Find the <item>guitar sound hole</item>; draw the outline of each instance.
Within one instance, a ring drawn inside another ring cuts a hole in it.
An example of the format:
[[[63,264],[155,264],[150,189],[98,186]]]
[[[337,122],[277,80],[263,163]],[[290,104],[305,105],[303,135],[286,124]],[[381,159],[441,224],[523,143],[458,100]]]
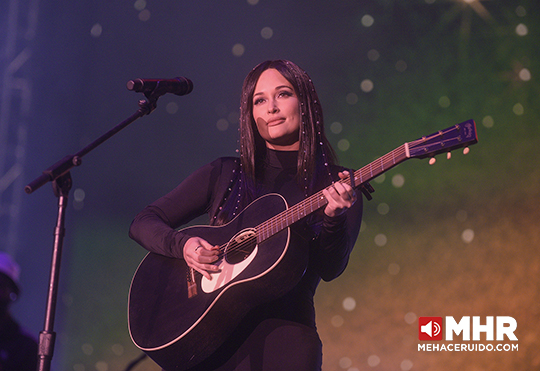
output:
[[[225,257],[226,261],[230,264],[236,264],[246,259],[252,252],[256,246],[256,233],[255,229],[249,228],[241,231],[234,236],[228,243],[225,250]]]

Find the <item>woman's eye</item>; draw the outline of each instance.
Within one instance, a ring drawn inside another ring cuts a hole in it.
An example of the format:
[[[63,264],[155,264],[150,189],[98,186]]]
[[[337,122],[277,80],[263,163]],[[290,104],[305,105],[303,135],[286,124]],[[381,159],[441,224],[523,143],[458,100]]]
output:
[[[261,98],[258,99],[253,102],[253,105],[257,105],[263,102],[263,99]]]
[[[292,93],[288,91],[283,91],[279,93],[278,96],[281,97],[288,97],[292,96]]]

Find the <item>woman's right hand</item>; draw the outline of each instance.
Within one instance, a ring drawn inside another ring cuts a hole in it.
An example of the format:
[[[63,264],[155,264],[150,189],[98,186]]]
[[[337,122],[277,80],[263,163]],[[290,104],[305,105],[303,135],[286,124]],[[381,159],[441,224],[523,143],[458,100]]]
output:
[[[199,272],[208,279],[212,279],[210,273],[213,273],[219,270],[219,267],[213,264],[211,264],[218,260],[219,246],[213,246],[204,239],[197,237],[192,237],[184,244],[183,255],[188,266]]]

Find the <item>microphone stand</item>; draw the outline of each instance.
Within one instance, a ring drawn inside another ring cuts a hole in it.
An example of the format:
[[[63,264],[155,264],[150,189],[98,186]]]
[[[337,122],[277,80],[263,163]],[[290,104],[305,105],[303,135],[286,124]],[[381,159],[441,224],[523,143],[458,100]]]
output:
[[[112,129],[78,152],[74,155],[68,155],[50,167],[43,171],[43,174],[35,179],[25,187],[25,192],[30,194],[48,182],[52,181],[53,191],[58,200],[58,215],[55,229],[48,293],[44,324],[44,330],[39,333],[38,362],[37,371],[50,371],[53,354],[56,334],[53,330],[55,317],[62,249],[65,232],[65,215],[69,191],[73,185],[70,171],[73,167],[78,166],[82,163],[82,157],[111,137],[140,117],[150,114],[157,107],[157,99],[167,91],[157,87],[151,92],[144,93],[147,99],[138,101],[139,108],[135,113]]]

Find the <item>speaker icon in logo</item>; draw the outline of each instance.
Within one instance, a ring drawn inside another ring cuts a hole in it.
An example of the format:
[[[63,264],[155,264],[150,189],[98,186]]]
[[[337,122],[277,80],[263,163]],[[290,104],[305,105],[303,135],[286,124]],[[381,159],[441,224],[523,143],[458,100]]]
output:
[[[419,317],[419,340],[426,340],[430,341],[437,340],[442,340],[442,317]]]

